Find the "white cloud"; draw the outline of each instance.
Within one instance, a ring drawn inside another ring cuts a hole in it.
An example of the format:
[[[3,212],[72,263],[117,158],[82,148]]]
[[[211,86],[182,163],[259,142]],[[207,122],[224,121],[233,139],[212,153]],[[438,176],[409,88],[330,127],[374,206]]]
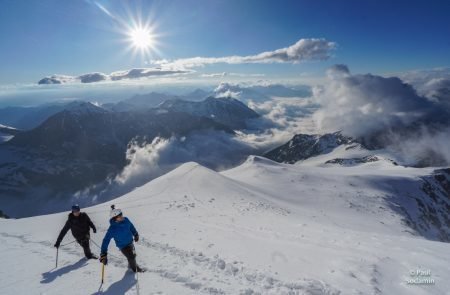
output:
[[[93,83],[103,81],[116,81],[124,79],[134,79],[158,76],[167,76],[191,73],[193,72],[192,68],[213,64],[223,63],[228,64],[270,63],[297,63],[305,61],[321,60],[325,60],[329,58],[332,50],[336,48],[336,43],[321,39],[312,38],[310,39],[301,39],[291,46],[271,51],[264,52],[254,55],[244,56],[208,57],[196,57],[172,60],[163,59],[159,60],[145,61],[158,67],[152,68],[137,68],[121,71],[112,72],[111,74],[106,74],[99,72],[88,73],[78,76],[54,75],[45,77],[38,82],[38,84],[54,84],[77,83]],[[227,72],[218,73],[203,74],[199,77],[206,78],[213,78],[229,76],[242,77],[261,77],[265,74],[250,74]],[[105,9],[100,7],[103,11]]]
[[[185,70],[162,68],[136,68],[127,70],[119,71],[115,71],[108,75],[100,72],[96,72],[83,74],[79,76],[57,75],[48,76],[40,80],[37,84],[56,84],[79,83],[92,83],[104,81],[117,81],[127,79],[136,79],[149,77],[153,77],[174,76],[172,75],[191,73],[193,70]]]
[[[328,80],[323,86],[315,89],[314,93],[315,97],[322,107],[314,114],[314,118],[322,132],[342,130],[344,134],[359,138],[363,138],[367,143],[387,147],[392,150],[400,151],[403,156],[407,155],[416,161],[427,161],[433,165],[442,165],[450,163],[450,149],[446,148],[450,145],[450,105],[446,99],[442,97],[433,99],[418,94],[414,88],[397,77],[384,77],[367,74],[363,75],[352,75],[345,65],[337,65],[327,71]],[[447,82],[442,80],[432,80],[427,83],[432,89],[448,86]]]
[[[312,38],[310,39],[301,39],[294,44],[288,47],[279,49],[272,51],[263,52],[255,55],[245,56],[208,57],[196,57],[173,60],[153,60],[151,63],[179,68],[186,68],[201,67],[210,64],[216,64],[220,63],[233,64],[258,63],[298,63],[303,61],[320,60],[325,60],[329,58],[332,50],[336,48],[336,43],[321,39]]]
[[[433,79],[450,79],[450,68],[442,67],[443,68],[426,69],[409,71],[405,72],[393,73],[404,81],[418,88],[422,85]]]
[[[236,77],[263,77],[266,75],[264,74],[251,74],[243,73],[227,72],[224,72],[220,73],[209,73],[201,74],[200,77],[207,78],[222,78],[227,76]]]
[[[172,165],[178,163],[160,163],[161,153],[171,145],[171,139],[164,139],[157,137],[150,143],[141,145],[136,142],[132,142],[126,152],[126,157],[129,164],[124,168],[120,174],[116,176],[113,182],[120,186],[126,185],[131,187],[139,185],[145,182],[149,179],[157,177],[174,167]],[[169,167],[162,167],[163,164],[167,165]]]
[[[200,77],[207,78],[216,78],[220,77],[219,78],[227,76],[228,74],[227,72],[224,72],[220,73],[213,73],[205,74],[201,74]]]
[[[191,72],[192,71],[182,70],[165,69],[155,68],[134,68],[136,69],[132,69],[124,71],[120,71],[114,72],[109,75],[110,79],[114,81],[118,80],[127,79],[133,79],[154,76],[164,76],[178,74],[182,74]]]
[[[225,82],[221,83],[214,89],[214,97],[232,97],[246,102],[255,101],[266,101],[271,100],[272,97],[307,97],[311,96],[311,91],[309,86],[303,85],[298,85],[291,87],[280,84],[276,84],[268,81],[258,81],[255,83],[227,83]]]
[[[194,161],[213,169],[220,170],[233,167],[243,161],[246,157],[254,152],[254,148],[246,143],[231,135],[223,132],[211,131],[201,131],[191,133],[185,137],[174,137],[167,139],[157,137],[150,143],[145,143],[131,142],[126,153],[128,164],[119,175],[103,183],[89,188],[76,194],[76,196],[83,196],[88,195],[99,201],[110,199],[111,196],[118,196],[159,176],[164,174],[185,162]]]
[[[450,68],[444,68],[438,68],[423,70],[417,70],[406,72],[398,73],[398,76],[404,81],[414,86],[420,95],[425,96],[431,100],[436,102],[450,104]]]
[[[315,90],[316,98],[324,107],[314,115],[323,130],[338,129],[343,130],[349,135],[358,137],[391,127],[398,127],[407,125],[424,117],[433,107],[429,100],[418,95],[410,85],[404,83],[397,77],[386,78],[369,74],[363,75],[351,75],[347,67],[342,65],[331,67],[327,73],[328,79],[324,86]]]
[[[90,73],[81,75],[77,77],[81,82],[82,83],[90,83],[102,81],[108,79],[108,76],[102,73],[96,72],[92,73]]]

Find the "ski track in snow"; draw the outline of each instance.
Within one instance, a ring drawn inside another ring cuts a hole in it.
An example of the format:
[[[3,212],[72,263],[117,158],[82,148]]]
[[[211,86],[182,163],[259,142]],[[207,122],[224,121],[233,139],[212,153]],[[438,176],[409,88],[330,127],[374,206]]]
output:
[[[229,285],[231,280],[232,281],[242,286],[248,287],[240,293],[248,294],[259,293],[255,289],[264,288],[264,292],[278,294],[311,294],[339,294],[339,292],[331,288],[322,282],[313,280],[308,280],[297,282],[286,282],[276,279],[270,275],[262,273],[256,270],[249,269],[241,265],[239,261],[227,262],[217,255],[213,258],[205,256],[202,252],[190,251],[186,251],[166,244],[162,244],[142,238],[140,245],[152,250],[159,255],[163,255],[161,260],[177,260],[167,264],[179,266],[171,270],[164,269],[160,264],[156,269],[150,270],[158,273],[162,276],[178,282],[183,282],[192,288],[210,293],[225,294],[223,290],[210,286],[200,282],[205,280],[203,273],[206,270],[211,273],[215,280],[213,284],[215,286],[222,284]],[[189,269],[194,271],[190,278],[180,275],[183,269]]]
[[[272,275],[244,267],[240,261],[227,262],[218,256],[212,257],[205,256],[202,252],[188,251],[165,244],[151,241],[142,236],[140,240],[136,245],[138,264],[146,269],[146,273],[138,274],[144,277],[148,273],[153,273],[174,283],[180,284],[196,293],[199,292],[207,294],[233,294],[233,286],[238,285],[242,287],[238,294],[317,294],[336,295],[341,293],[323,282],[316,280],[304,280],[293,282],[288,282],[276,279]],[[39,245],[32,252],[54,262],[55,257],[51,251],[53,244],[47,241],[33,241],[28,239],[23,235],[14,235],[6,233],[0,233],[2,244],[7,244],[9,239],[3,238],[13,238],[20,242],[14,246],[23,248],[30,244]],[[108,254],[108,265],[127,270],[128,266],[126,259],[113,254]],[[69,242],[60,247],[60,251],[80,258],[80,249],[73,247],[77,243]],[[152,269],[143,257],[151,257],[151,261],[158,261],[158,265]],[[72,271],[80,268],[89,261],[83,258]],[[99,244],[92,239],[91,248],[94,253]],[[44,275],[40,283],[45,283],[51,275]],[[209,273],[210,278],[205,277],[205,271]],[[104,294],[101,292],[94,292],[94,294]],[[163,265],[173,266],[168,268]]]

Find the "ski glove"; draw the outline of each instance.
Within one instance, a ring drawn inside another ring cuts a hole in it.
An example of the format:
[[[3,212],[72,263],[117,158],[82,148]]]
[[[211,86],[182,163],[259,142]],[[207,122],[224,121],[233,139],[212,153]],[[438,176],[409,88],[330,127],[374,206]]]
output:
[[[55,248],[59,248],[60,244],[60,243],[58,240],[54,245]]]
[[[94,234],[98,231],[94,228],[93,231]]]
[[[134,237],[134,241],[137,242],[138,242],[139,238],[139,235],[135,235]]]
[[[99,261],[105,265],[107,265],[107,260],[108,262],[107,255],[106,253],[102,253],[100,256]]]

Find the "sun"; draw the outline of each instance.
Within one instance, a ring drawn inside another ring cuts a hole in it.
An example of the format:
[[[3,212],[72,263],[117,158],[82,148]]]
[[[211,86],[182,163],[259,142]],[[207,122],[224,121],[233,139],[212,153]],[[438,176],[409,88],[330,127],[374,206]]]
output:
[[[130,30],[129,33],[130,40],[134,48],[142,50],[148,50],[152,48],[154,42],[152,33],[149,29],[141,27],[137,27]]]
[[[126,51],[132,53],[133,58],[139,57],[141,61],[145,63],[152,59],[155,54],[160,55],[159,49],[158,48],[160,44],[158,41],[160,35],[155,32],[157,28],[156,24],[151,24],[150,21],[144,23],[138,19],[139,20],[132,20],[131,24],[127,24],[122,33],[127,37],[122,40],[128,44]]]

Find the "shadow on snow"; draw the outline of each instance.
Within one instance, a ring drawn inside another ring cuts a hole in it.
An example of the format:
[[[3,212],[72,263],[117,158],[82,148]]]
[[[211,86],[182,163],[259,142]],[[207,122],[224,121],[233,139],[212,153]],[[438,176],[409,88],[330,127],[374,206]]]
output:
[[[53,281],[58,277],[68,273],[86,265],[87,260],[84,257],[77,262],[73,264],[64,266],[64,267],[46,272],[42,274],[42,279],[40,283],[45,284],[49,283]]]

